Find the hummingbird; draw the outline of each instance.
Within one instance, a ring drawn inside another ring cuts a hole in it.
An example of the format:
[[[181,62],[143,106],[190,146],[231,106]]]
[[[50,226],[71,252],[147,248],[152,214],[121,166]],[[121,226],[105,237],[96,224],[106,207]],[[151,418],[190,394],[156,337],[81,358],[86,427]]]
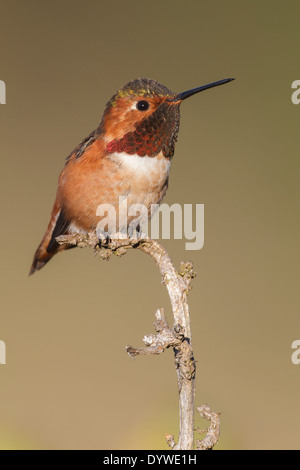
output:
[[[118,210],[121,196],[127,197],[127,204],[142,204],[149,209],[148,217],[151,216],[151,204],[160,204],[167,190],[170,167],[179,130],[180,116],[180,105],[185,99],[205,90],[230,82],[233,78],[221,80],[176,94],[155,80],[143,78],[138,78],[129,82],[114,94],[107,104],[98,127],[76,147],[66,159],[64,167],[59,177],[56,197],[46,232],[35,253],[30,274],[40,269],[58,252],[68,248],[64,245],[59,245],[56,238],[61,235],[77,233],[87,233],[96,229],[99,219],[97,208],[102,204],[111,204]]]

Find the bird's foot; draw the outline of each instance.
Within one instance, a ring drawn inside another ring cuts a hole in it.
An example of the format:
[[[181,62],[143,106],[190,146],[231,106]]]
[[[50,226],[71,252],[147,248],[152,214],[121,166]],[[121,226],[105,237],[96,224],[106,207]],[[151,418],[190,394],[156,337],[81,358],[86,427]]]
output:
[[[98,243],[100,248],[103,247],[107,246],[110,242],[111,244],[111,239],[108,233],[98,230],[96,231],[99,243]]]
[[[129,226],[128,230],[128,234],[129,238],[138,241],[145,239],[147,237],[145,233],[143,233],[141,229],[140,224],[139,224],[135,226]]]

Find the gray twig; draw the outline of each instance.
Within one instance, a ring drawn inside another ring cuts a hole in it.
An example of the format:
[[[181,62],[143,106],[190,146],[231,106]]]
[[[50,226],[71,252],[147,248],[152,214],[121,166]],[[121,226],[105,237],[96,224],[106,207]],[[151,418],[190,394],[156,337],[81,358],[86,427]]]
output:
[[[211,411],[210,407],[207,405],[203,405],[199,407],[198,406],[197,410],[201,417],[205,419],[211,423],[208,429],[203,431],[198,429],[195,430],[200,434],[206,433],[206,436],[202,440],[196,439],[195,443],[198,450],[211,450],[217,443],[219,438],[220,432],[220,413],[216,413]]]
[[[61,244],[70,244],[82,247],[92,247],[97,255],[104,259],[108,260],[112,254],[119,256],[124,255],[128,249],[136,248],[148,254],[153,258],[159,269],[162,276],[162,281],[166,287],[169,295],[174,319],[174,326],[170,328],[165,317],[163,308],[156,311],[156,320],[154,324],[156,334],[146,335],[143,339],[145,347],[141,348],[135,348],[131,346],[126,346],[126,350],[130,356],[161,354],[166,349],[172,347],[174,352],[178,383],[179,397],[179,435],[177,445],[173,435],[166,434],[167,444],[173,449],[180,450],[190,450],[194,448],[194,413],[195,375],[196,369],[191,340],[191,328],[187,295],[190,289],[190,282],[196,276],[191,262],[182,263],[179,271],[177,272],[166,250],[157,242],[148,238],[140,239],[135,238],[129,239],[120,234],[115,234],[111,240],[99,240],[95,232],[85,235],[81,234],[67,235],[57,237],[57,241]],[[217,425],[217,415],[210,412],[209,407],[198,407],[199,413],[212,422],[206,436],[202,441],[196,440],[196,445],[198,449],[212,448],[218,439],[219,427],[219,420]]]

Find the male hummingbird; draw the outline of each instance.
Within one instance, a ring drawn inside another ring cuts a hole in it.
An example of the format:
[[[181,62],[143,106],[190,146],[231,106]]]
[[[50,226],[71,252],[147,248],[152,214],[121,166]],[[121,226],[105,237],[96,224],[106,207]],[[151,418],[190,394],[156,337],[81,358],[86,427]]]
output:
[[[191,96],[207,89],[227,83],[232,80],[231,78],[218,81],[177,94],[172,92],[162,84],[150,79],[136,79],[128,83],[115,93],[106,106],[99,126],[86,138],[80,143],[68,157],[59,178],[56,198],[47,230],[34,256],[30,274],[40,269],[58,252],[66,249],[66,245],[59,245],[55,238],[61,235],[76,233],[86,233],[96,228],[99,221],[96,208],[103,204],[111,204],[118,210],[120,197],[127,197],[127,205],[142,204],[149,209],[149,218],[151,205],[160,203],[167,190],[170,165],[178,135],[180,118],[179,109],[181,102]]]

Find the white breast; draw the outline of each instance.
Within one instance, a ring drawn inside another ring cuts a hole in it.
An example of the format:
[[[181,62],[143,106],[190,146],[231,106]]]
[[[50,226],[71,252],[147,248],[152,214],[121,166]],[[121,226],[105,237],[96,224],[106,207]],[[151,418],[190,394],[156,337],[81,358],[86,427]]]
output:
[[[115,153],[110,156],[117,162],[128,175],[143,179],[145,178],[149,180],[150,186],[152,186],[151,181],[156,186],[164,183],[168,177],[170,169],[170,159],[164,157],[163,155],[159,154],[155,157],[151,157],[147,156],[141,157],[136,154],[132,155],[129,155],[125,153]]]
[[[126,196],[128,207],[137,204],[142,204],[150,209],[151,205],[160,203],[166,192],[168,185],[168,179],[170,168],[170,159],[164,157],[162,152],[155,157],[148,157],[150,156],[141,157],[135,154],[131,155],[124,153],[114,153],[109,156],[118,164],[120,173],[122,174],[122,190],[120,195]]]

